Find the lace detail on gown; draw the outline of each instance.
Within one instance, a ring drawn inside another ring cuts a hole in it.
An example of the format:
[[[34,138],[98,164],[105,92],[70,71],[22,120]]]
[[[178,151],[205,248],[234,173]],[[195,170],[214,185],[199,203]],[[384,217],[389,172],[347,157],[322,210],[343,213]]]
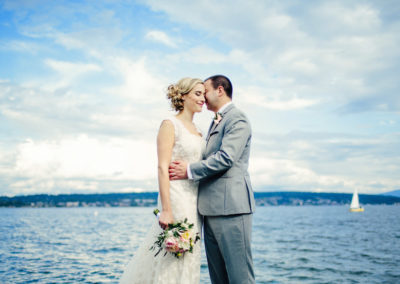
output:
[[[157,219],[155,218],[147,235],[126,268],[120,280],[122,284],[132,283],[149,284],[174,284],[185,283],[192,284],[199,283],[200,278],[201,242],[197,242],[192,253],[186,253],[182,259],[177,259],[171,254],[165,255],[162,251],[157,257],[153,257],[156,251],[150,251],[149,248],[154,244],[156,237],[161,231]],[[170,197],[174,220],[183,220],[187,217],[189,222],[195,224],[194,229],[201,233],[201,220],[197,210],[197,197],[198,183],[190,180],[177,180],[170,182]],[[171,121],[174,125],[175,131],[175,142],[172,154],[172,160],[184,160],[188,162],[195,162],[200,160],[205,146],[205,140],[200,136],[193,134],[188,131],[180,120],[173,116],[173,117],[166,119]],[[161,209],[161,202],[159,197],[157,207]]]

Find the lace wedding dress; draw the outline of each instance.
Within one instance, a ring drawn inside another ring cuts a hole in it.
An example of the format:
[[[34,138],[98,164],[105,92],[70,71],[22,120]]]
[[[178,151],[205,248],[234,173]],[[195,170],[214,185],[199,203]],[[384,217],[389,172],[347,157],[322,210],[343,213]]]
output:
[[[156,257],[154,256],[157,251],[148,250],[154,243],[161,230],[157,219],[154,217],[154,221],[147,235],[123,273],[120,283],[125,284],[139,283],[142,284],[177,284],[181,283],[190,284],[199,283],[200,273],[200,261],[201,257],[200,246],[200,241],[196,242],[193,253],[186,253],[182,258],[178,259],[170,253],[164,256],[164,251],[160,252]],[[197,209],[197,197],[198,183],[190,180],[176,180],[170,182],[170,198],[174,221],[179,221],[188,218],[188,222],[195,224],[194,228],[195,232],[201,232],[201,221]],[[188,162],[195,162],[201,159],[202,152],[205,146],[205,139],[188,131],[180,120],[174,117],[168,118],[174,124],[175,132],[175,142],[172,154],[172,160],[184,160]],[[158,207],[161,211],[161,201],[158,197]]]

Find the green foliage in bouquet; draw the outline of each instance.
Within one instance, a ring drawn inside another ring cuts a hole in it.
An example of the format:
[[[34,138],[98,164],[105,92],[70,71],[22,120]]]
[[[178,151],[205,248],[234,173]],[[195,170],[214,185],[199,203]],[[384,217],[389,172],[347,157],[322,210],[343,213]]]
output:
[[[158,235],[157,239],[153,245],[150,249],[151,250],[159,249],[158,250],[155,255],[156,256],[163,250],[165,250],[164,256],[169,252],[177,258],[183,257],[186,252],[193,253],[194,244],[200,239],[199,233],[194,233],[193,231],[194,223],[188,223],[187,217],[185,220],[170,224]],[[153,212],[157,217],[159,213],[159,210],[155,209]]]

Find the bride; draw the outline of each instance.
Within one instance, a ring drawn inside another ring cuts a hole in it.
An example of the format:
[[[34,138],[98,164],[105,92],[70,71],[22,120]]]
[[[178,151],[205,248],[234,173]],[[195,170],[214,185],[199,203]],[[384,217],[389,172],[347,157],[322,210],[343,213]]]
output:
[[[170,162],[176,160],[184,160],[189,162],[195,162],[200,160],[205,145],[205,141],[193,121],[194,113],[201,111],[205,101],[205,89],[202,80],[193,78],[183,78],[175,84],[168,86],[167,96],[173,109],[179,113],[166,119],[161,124],[157,138],[158,170],[159,193],[158,206],[161,212],[159,219],[154,218],[154,222],[145,239],[123,273],[120,283],[156,283],[160,284],[167,283],[175,284],[180,283],[199,283],[200,275],[200,241],[194,245],[193,253],[187,253],[179,259],[169,253],[165,257],[163,252],[154,257],[155,251],[149,250],[162,230],[170,223],[181,221],[187,218],[189,223],[194,223],[195,232],[201,232],[201,220],[197,210],[197,197],[198,183],[191,180],[178,180],[170,181],[168,169]]]

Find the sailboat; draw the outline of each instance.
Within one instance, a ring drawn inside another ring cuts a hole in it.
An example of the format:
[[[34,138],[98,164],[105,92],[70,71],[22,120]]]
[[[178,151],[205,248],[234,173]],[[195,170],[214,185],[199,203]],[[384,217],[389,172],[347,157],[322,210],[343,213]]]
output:
[[[350,208],[350,212],[363,212],[364,210],[364,208],[360,206],[359,201],[359,199],[357,189],[355,189],[353,194],[351,203]]]

